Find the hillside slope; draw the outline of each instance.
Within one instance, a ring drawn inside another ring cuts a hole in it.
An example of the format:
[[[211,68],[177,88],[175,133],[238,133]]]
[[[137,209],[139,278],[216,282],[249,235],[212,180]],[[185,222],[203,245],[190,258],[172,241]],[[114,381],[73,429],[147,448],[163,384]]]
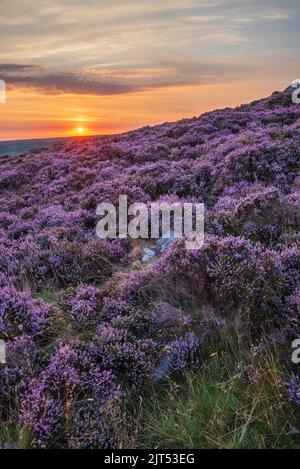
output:
[[[1,444],[40,447],[118,447],[138,444],[127,436],[147,431],[147,419],[137,406],[138,398],[155,382],[163,396],[165,383],[180,381],[185,373],[201,374],[201,368],[220,337],[236,336],[239,343],[260,344],[262,335],[280,349],[280,364],[286,368],[278,383],[283,416],[287,405],[286,422],[278,422],[287,434],[286,425],[298,408],[289,408],[288,399],[299,405],[299,382],[296,376],[291,377],[290,346],[293,339],[300,336],[299,316],[300,292],[299,214],[300,188],[300,106],[292,103],[290,89],[265,99],[233,109],[218,110],[199,117],[142,129],[117,136],[79,139],[73,142],[59,143],[48,149],[0,159],[0,333],[7,346],[7,365],[0,365]],[[183,240],[174,241],[164,253],[149,263],[142,263],[140,243],[127,240],[100,241],[95,234],[97,204],[108,201],[117,205],[119,194],[126,194],[131,202],[149,202],[160,200],[204,202],[206,207],[206,238],[204,247],[198,251],[186,251]],[[268,424],[259,431],[269,445],[280,445],[277,426],[272,434]],[[146,438],[142,444],[160,446],[160,441]],[[119,431],[121,421],[124,432]]]

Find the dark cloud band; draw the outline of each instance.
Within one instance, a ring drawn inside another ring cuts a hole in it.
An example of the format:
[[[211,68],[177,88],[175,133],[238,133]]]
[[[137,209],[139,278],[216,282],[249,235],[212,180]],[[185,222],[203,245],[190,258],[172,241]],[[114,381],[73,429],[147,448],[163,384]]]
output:
[[[162,73],[152,75],[150,66],[144,70],[122,69],[116,75],[116,69],[102,71],[102,68],[84,69],[68,72],[58,72],[54,73],[49,69],[34,65],[0,64],[0,76],[10,88],[31,89],[47,94],[67,94],[108,95],[131,93],[153,88],[199,84],[206,84],[215,83],[220,81],[225,82],[228,77],[232,80],[235,76],[239,76],[247,71],[248,67],[235,66],[222,63],[206,63],[184,60],[160,63]],[[136,78],[131,78],[133,71]]]

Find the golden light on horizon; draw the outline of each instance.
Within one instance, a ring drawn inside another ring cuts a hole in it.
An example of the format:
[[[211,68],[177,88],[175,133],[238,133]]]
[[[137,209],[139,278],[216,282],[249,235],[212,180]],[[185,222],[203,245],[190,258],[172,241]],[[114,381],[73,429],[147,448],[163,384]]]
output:
[[[10,90],[9,99],[6,105],[0,105],[0,140],[32,139],[37,138],[80,137],[91,135],[105,135],[121,133],[148,125],[160,124],[163,120],[172,122],[180,119],[184,116],[189,117],[196,116],[212,110],[229,106],[233,107],[245,102],[245,87],[247,91],[247,100],[251,101],[272,93],[274,86],[271,80],[260,80],[253,82],[252,78],[243,82],[243,86],[237,86],[237,82],[233,84],[192,85],[188,87],[177,86],[140,92],[102,97],[79,95],[63,96],[43,95],[39,93],[20,90]],[[284,79],[275,87],[279,89],[284,87]],[[159,114],[157,103],[161,103],[159,109]]]
[[[77,127],[76,130],[77,134],[82,135],[84,133],[85,129],[82,127]]]

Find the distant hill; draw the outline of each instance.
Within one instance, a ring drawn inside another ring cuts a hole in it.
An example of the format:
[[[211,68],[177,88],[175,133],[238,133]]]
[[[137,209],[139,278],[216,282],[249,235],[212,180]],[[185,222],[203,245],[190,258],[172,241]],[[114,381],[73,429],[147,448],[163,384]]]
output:
[[[59,138],[53,138],[31,139],[20,140],[4,141],[0,141],[0,157],[4,155],[16,155],[31,151],[46,149],[50,148],[54,145],[62,144],[69,141],[76,140],[79,138],[83,140],[90,137],[61,137]]]
[[[44,148],[48,148],[52,144],[59,141],[59,139],[31,139],[27,140],[4,141],[0,142],[0,156],[7,155],[14,155],[23,153],[31,150]]]

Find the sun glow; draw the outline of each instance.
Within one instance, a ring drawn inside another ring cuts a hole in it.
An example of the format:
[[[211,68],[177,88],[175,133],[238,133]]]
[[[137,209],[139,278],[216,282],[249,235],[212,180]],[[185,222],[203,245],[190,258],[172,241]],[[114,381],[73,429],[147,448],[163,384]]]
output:
[[[78,135],[79,133],[80,135],[83,134],[85,129],[82,127],[77,127],[76,131]]]

